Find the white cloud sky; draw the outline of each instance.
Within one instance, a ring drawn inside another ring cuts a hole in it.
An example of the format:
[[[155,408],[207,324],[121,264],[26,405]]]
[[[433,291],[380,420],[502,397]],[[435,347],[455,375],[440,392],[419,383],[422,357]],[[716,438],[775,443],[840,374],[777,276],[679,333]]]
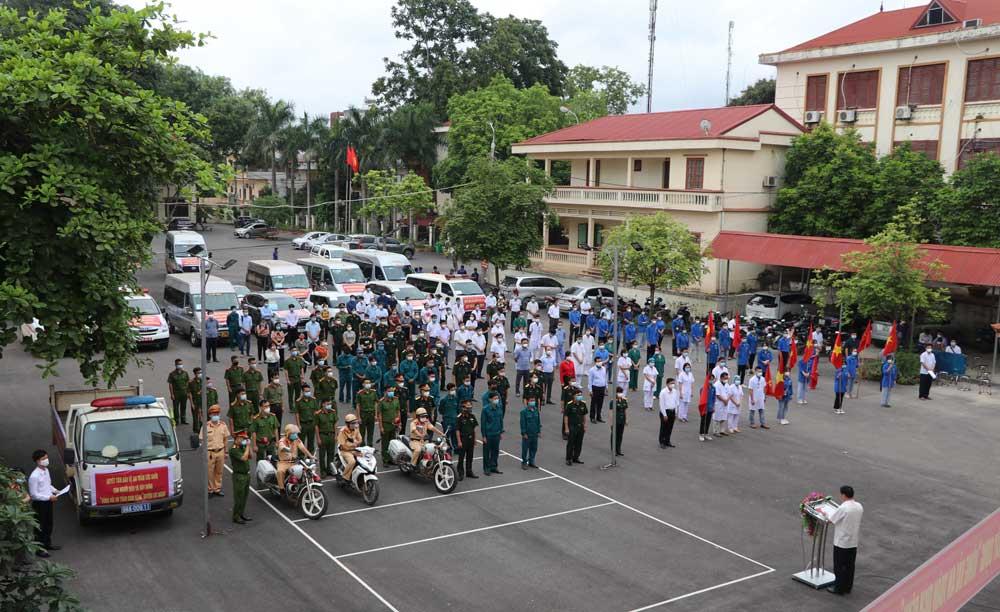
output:
[[[265,88],[272,97],[291,100],[299,113],[324,114],[363,103],[373,81],[383,73],[383,57],[394,57],[407,45],[393,36],[390,9],[395,0],[171,0],[171,9],[188,29],[215,35],[205,47],[184,50],[179,59],[210,74],[227,75],[237,87]],[[762,3],[743,0],[707,0],[700,2],[659,1],[653,104],[654,111],[715,106],[724,101],[727,27],[730,20],[735,21],[732,95],[759,78],[773,76],[773,68],[756,63],[759,53],[781,50],[866,16],[879,10],[880,0],[844,0],[834,3],[811,0],[771,0]],[[559,46],[559,56],[567,64],[617,65],[641,82],[646,82],[648,45],[648,0],[471,0],[480,11],[542,20]],[[922,0],[884,0],[887,10],[923,4]],[[124,0],[127,5],[142,6],[143,0]],[[646,109],[644,100],[635,110]]]

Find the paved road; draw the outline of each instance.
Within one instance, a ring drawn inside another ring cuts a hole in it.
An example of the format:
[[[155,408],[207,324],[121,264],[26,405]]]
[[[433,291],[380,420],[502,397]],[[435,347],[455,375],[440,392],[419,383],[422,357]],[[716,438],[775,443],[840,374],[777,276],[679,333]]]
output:
[[[875,386],[864,384],[861,399],[847,403],[847,415],[833,416],[827,375],[806,406],[792,406],[790,426],[746,432],[734,438],[698,443],[695,423],[677,425],[674,450],[656,447],[656,417],[641,410],[641,398],[634,393],[621,466],[608,472],[598,468],[607,461],[607,430],[590,429],[584,444],[584,466],[565,467],[555,408],[545,408],[538,470],[523,471],[510,455],[500,460],[504,474],[461,483],[455,496],[437,496],[430,484],[391,472],[382,475],[383,495],[377,507],[368,510],[357,497],[327,485],[332,517],[303,522],[295,510],[268,498],[252,497],[248,509],[255,522],[243,528],[228,522],[231,497],[210,500],[212,520],[221,535],[202,539],[201,456],[185,452],[186,504],[170,518],[114,521],[80,529],[67,502],[58,504],[55,537],[65,548],[53,556],[79,572],[72,587],[92,610],[133,610],[139,600],[146,610],[274,610],[294,599],[298,609],[411,610],[473,606],[484,610],[632,610],[664,601],[662,610],[853,610],[861,607],[1000,504],[997,399],[935,388],[933,402],[916,402],[914,388],[900,388],[892,409],[878,409]],[[844,481],[854,485],[866,510],[855,592],[843,600],[793,582],[789,576],[804,565],[797,504],[812,489],[833,493]],[[0,433],[0,455],[25,468],[32,448],[49,446],[47,384],[67,389],[82,384],[74,363],[63,363],[58,378],[40,381],[33,363],[15,348],[4,353],[0,377],[8,417]],[[198,352],[176,336],[167,351],[143,353],[153,364],[130,367],[128,382],[142,377],[152,393],[165,394],[165,373],[175,356],[195,366]],[[221,275],[241,280],[247,259],[269,257],[273,243],[236,240],[221,226],[206,237],[217,258],[236,257],[240,263]],[[160,255],[138,280],[158,298],[162,293],[163,263]],[[502,449],[519,455],[515,417],[509,414]],[[994,583],[974,601],[982,606],[1000,607],[1000,588]],[[427,269],[444,258],[418,255],[417,262]],[[223,364],[212,364],[208,374],[221,379]],[[288,246],[280,246],[283,258],[294,259]],[[162,253],[162,239],[156,239],[153,250]]]

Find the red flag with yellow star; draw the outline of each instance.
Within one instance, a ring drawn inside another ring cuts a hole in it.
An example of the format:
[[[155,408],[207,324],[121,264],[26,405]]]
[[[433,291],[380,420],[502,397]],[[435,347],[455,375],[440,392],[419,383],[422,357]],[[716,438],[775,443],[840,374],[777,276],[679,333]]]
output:
[[[807,361],[812,357],[814,349],[813,332],[813,326],[811,323],[806,340],[805,347],[802,359],[805,361]]]
[[[842,367],[844,363],[844,358],[841,335],[841,332],[837,332],[835,342],[831,352],[830,361],[833,366],[838,369]]]
[[[784,373],[785,367],[783,354],[779,353],[779,362],[777,371],[775,375],[773,385],[769,385],[770,394],[777,399],[783,399],[785,382],[784,379]],[[768,375],[770,371],[768,367]]]

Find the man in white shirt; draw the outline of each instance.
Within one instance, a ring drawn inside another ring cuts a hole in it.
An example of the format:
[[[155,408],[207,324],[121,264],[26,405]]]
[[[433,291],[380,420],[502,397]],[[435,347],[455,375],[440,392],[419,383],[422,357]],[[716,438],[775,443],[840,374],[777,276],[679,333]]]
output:
[[[529,314],[532,318],[536,317],[539,311],[539,306],[537,302],[534,297],[530,297],[525,306],[525,309]]]
[[[683,370],[685,364],[690,364],[691,362],[689,354],[687,349],[684,349],[679,356],[675,358],[674,366],[675,370],[675,375],[679,375]]]
[[[936,375],[935,371],[936,367],[936,359],[933,352],[933,348],[931,344],[927,344],[924,351],[920,356],[920,373],[918,398],[922,400],[929,400],[929,393],[932,382]]]
[[[822,332],[819,328],[815,328],[813,332],[812,337],[816,354],[822,354],[824,349],[824,337]]]
[[[669,378],[666,382],[666,387],[660,391],[659,398],[660,425],[659,432],[659,443],[661,449],[670,447],[674,447],[670,440],[676,416],[676,412],[680,404],[679,391],[676,385],[674,378]]]
[[[486,298],[485,303],[487,310],[491,312],[496,309],[497,305],[497,298],[495,293],[490,293]]]
[[[962,350],[957,344],[956,340],[952,339],[949,345],[945,348],[945,352],[951,354],[962,355]]]
[[[729,374],[725,359],[720,359],[713,369],[712,368],[711,374],[715,377],[717,381],[721,380],[722,373]]]
[[[44,450],[39,449],[33,452],[32,458],[36,465],[28,479],[28,489],[32,507],[37,517],[38,526],[35,532],[36,540],[42,545],[43,549],[38,551],[35,555],[45,558],[50,556],[47,551],[60,549],[60,547],[52,544],[51,537],[53,522],[53,505],[57,498],[58,491],[52,486],[49,470],[49,457]]]
[[[852,590],[854,577],[860,526],[863,514],[863,506],[854,500],[854,488],[848,485],[844,485],[840,489],[842,503],[828,518],[835,527],[833,556],[835,584],[827,589],[831,593],[842,595],[849,594]]]
[[[522,305],[522,301],[520,297],[516,294],[512,296],[512,297],[509,303],[510,312],[511,314],[510,319],[511,327],[511,331],[513,331],[513,321],[517,318],[521,311]]]
[[[548,307],[547,312],[549,320],[549,328],[550,332],[555,330],[560,323],[560,310],[555,300],[553,299]]]
[[[589,299],[584,299],[580,304],[580,308],[582,319],[585,321],[587,317],[592,311],[592,307],[591,303]]]
[[[622,350],[617,361],[617,370],[616,381],[617,385],[627,390],[632,367],[635,365],[628,355],[627,350]]]
[[[573,363],[575,375],[575,383],[580,386],[585,369],[586,357],[582,336],[574,341],[571,346],[569,357]]]
[[[543,353],[547,351],[552,351],[554,352],[558,344],[558,341],[554,333],[550,330],[549,332],[543,335],[540,342],[541,348]]]
[[[754,374],[749,380],[747,385],[749,392],[749,420],[751,429],[756,429],[755,418],[755,413],[759,416],[760,426],[761,429],[769,429],[765,422],[766,394],[766,380],[762,374],[762,370],[759,366],[754,369]]]

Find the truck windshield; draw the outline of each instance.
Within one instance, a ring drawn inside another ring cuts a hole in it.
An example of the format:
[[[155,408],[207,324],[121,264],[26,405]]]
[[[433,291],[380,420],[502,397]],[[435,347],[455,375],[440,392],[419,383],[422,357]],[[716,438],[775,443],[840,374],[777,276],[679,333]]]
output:
[[[471,295],[482,295],[483,292],[480,286],[474,281],[452,281],[451,284],[456,296]]]
[[[296,288],[309,288],[309,283],[304,274],[291,274],[289,275],[276,275],[271,277],[274,289],[276,290]]]
[[[134,298],[128,300],[128,307],[134,310],[137,310],[140,315],[156,315],[161,313],[155,302],[152,298],[144,297],[142,298]]]
[[[235,293],[208,293],[206,296],[206,309],[216,311],[229,311],[230,307],[238,305],[236,300]],[[190,295],[196,311],[201,309],[200,300],[200,294],[194,293]]]
[[[175,257],[180,257],[189,255],[191,249],[197,246],[204,247],[205,245],[201,243],[194,243],[186,244],[174,243],[174,253]]]
[[[344,269],[335,269],[331,270],[334,282],[339,284],[344,283],[364,283],[366,279],[360,269],[361,268],[348,268]]]
[[[93,422],[86,425],[83,441],[83,460],[88,463],[100,464],[131,463],[160,459],[172,456],[177,453],[174,432],[168,417],[150,417]]]

